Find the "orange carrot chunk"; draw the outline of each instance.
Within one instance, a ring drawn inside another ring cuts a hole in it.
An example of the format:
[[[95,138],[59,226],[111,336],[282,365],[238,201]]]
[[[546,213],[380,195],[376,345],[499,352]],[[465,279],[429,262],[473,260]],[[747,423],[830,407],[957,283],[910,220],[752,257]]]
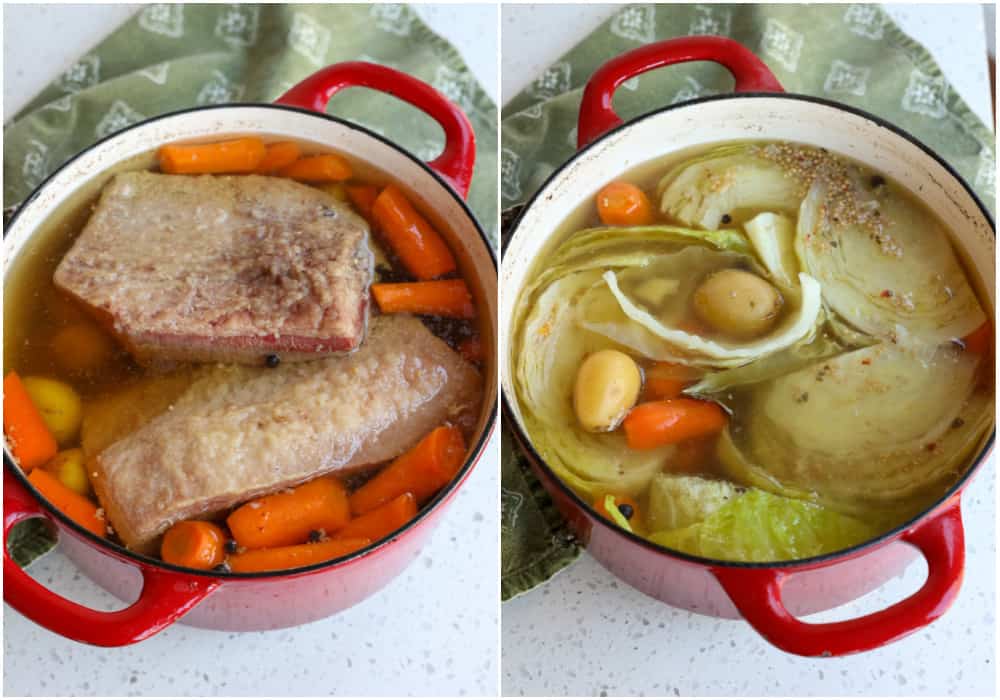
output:
[[[33,469],[46,463],[58,452],[58,446],[54,437],[31,399],[20,378],[15,372],[10,372],[3,380],[3,411],[4,431],[9,445],[17,462],[26,473],[30,473]]]
[[[417,512],[416,499],[412,493],[405,493],[372,510],[352,520],[349,524],[337,533],[337,539],[365,538],[375,541],[380,539],[400,528],[416,516]]]
[[[466,446],[460,430],[452,426],[442,426],[433,430],[416,445],[395,460],[353,493],[350,497],[351,512],[357,515],[363,515],[406,493],[411,493],[419,503],[431,497],[457,474],[465,458]]]
[[[233,511],[226,521],[233,536],[239,545],[251,549],[284,546],[305,543],[313,530],[322,530],[329,534],[346,525],[350,518],[350,510],[346,488],[334,477],[321,477],[294,488],[290,491],[268,495],[251,501]]]
[[[727,422],[726,414],[719,405],[713,402],[684,398],[678,398],[639,404],[629,412],[622,424],[629,447],[633,449],[650,449],[691,439],[715,434],[721,431]]]
[[[265,153],[262,159],[256,169],[256,173],[266,174],[273,173],[294,163],[301,156],[301,149],[297,143],[289,141],[277,142],[267,145]]]
[[[639,188],[631,183],[616,181],[607,185],[599,191],[596,200],[599,217],[604,224],[611,226],[638,226],[651,224],[654,219],[652,206],[646,194]]]
[[[99,536],[104,536],[106,532],[105,520],[99,513],[99,508],[94,502],[72,490],[60,482],[56,476],[42,469],[35,469],[27,478],[37,490],[60,511],[79,525]]]
[[[350,164],[341,156],[333,154],[323,154],[303,157],[279,170],[278,175],[285,177],[310,182],[330,182],[347,180],[352,176],[352,170]]]
[[[161,171],[170,174],[199,174],[250,173],[255,171],[265,156],[266,149],[261,138],[249,137],[219,143],[188,145],[166,145],[159,148],[158,157]]]
[[[682,365],[666,362],[657,362],[645,371],[643,390],[643,395],[646,400],[659,400],[675,398],[679,397],[683,391],[694,380],[692,370]]]
[[[993,341],[993,330],[992,325],[988,320],[971,333],[963,338],[962,341],[966,351],[982,355],[987,353],[991,348]]]
[[[372,216],[379,229],[380,234],[410,273],[419,280],[430,280],[457,270],[454,257],[442,237],[416,210],[400,189],[390,183],[377,197],[372,207]]]
[[[481,339],[479,335],[473,335],[460,341],[456,349],[468,361],[474,363],[480,363],[484,358],[484,351],[482,345]]]
[[[271,548],[252,550],[230,556],[228,560],[231,571],[241,573],[281,570],[296,568],[319,563],[350,554],[370,544],[370,540],[363,538],[339,538],[322,542]]]
[[[161,544],[161,557],[165,562],[194,569],[209,569],[221,564],[225,557],[224,544],[226,539],[222,530],[217,525],[205,521],[189,520],[176,523],[167,530]]]
[[[355,186],[347,186],[346,191],[349,199],[355,208],[357,212],[365,218],[370,220],[372,217],[372,210],[379,191],[377,187],[373,185],[357,185]]]
[[[382,313],[408,313],[469,319],[475,317],[475,309],[468,287],[462,279],[450,279],[412,283],[381,283],[371,285],[371,290]]]

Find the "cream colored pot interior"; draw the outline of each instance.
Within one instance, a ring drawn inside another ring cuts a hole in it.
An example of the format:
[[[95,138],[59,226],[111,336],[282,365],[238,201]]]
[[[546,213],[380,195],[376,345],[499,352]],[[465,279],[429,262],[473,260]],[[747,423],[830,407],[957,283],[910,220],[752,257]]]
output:
[[[58,215],[61,208],[96,194],[116,170],[141,161],[141,156],[166,143],[211,141],[249,135],[306,140],[365,162],[386,173],[415,199],[420,210],[428,216],[448,240],[480,308],[480,325],[488,360],[485,369],[485,402],[476,432],[479,436],[489,427],[497,396],[496,368],[490,358],[496,358],[496,327],[490,320],[496,317],[497,300],[496,275],[490,254],[473,221],[452,193],[417,163],[391,146],[353,127],[303,112],[265,107],[235,106],[213,109],[202,109],[165,117],[130,129],[85,152],[47,183],[34,199],[25,205],[5,237],[3,250],[5,275],[11,261],[31,244],[32,233],[51,216]]]
[[[513,394],[510,344],[514,309],[533,262],[557,227],[583,202],[592,198],[604,183],[638,165],[691,147],[738,140],[783,140],[819,146],[861,162],[905,185],[956,233],[959,250],[981,291],[995,308],[995,236],[989,221],[959,181],[923,150],[891,130],[861,116],[826,105],[804,100],[773,97],[751,97],[719,100],[678,107],[642,119],[600,141],[568,165],[541,190],[523,216],[504,255],[501,268],[501,288],[505,292],[500,315],[501,340],[500,347],[502,386],[517,420],[524,430],[522,416]]]

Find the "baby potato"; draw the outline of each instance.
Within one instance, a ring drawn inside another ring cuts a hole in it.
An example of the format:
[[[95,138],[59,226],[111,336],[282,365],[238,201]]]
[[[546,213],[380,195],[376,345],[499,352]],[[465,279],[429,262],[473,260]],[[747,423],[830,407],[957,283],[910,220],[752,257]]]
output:
[[[77,435],[82,421],[82,403],[80,397],[71,386],[63,382],[45,377],[30,376],[23,378],[23,385],[46,425],[59,445],[64,446],[72,442]]]
[[[589,432],[605,432],[614,430],[637,401],[642,382],[640,370],[634,360],[622,352],[608,349],[596,352],[586,357],[578,369],[573,394],[574,410],[581,425]]]
[[[84,496],[88,496],[90,492],[90,483],[86,471],[83,449],[75,448],[59,452],[44,468],[55,476],[68,488]]]
[[[694,292],[693,305],[696,316],[702,321],[721,333],[736,339],[747,340],[761,336],[771,329],[776,322],[784,300],[776,288],[767,281],[751,272],[735,269],[725,269],[712,274],[705,279]]]

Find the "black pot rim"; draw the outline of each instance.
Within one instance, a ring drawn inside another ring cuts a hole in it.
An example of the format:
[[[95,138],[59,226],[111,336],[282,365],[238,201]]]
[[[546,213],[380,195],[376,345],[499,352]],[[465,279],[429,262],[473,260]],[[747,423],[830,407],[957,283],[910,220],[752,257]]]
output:
[[[608,522],[598,514],[593,507],[567,486],[535,449],[533,442],[518,422],[506,391],[501,386],[501,399],[505,425],[510,424],[518,440],[528,450],[528,456],[551,480],[561,493],[583,510],[591,521],[652,552],[715,569],[755,569],[808,570],[850,559],[883,546],[927,519],[962,491],[982,466],[993,447],[996,435],[995,425],[987,441],[960,478],[936,501],[917,515],[874,538],[848,548],[803,559],[773,562],[736,562],[692,555],[660,545]],[[975,192],[956,170],[934,151],[906,131],[882,118],[860,109],[823,98],[795,93],[744,92],[730,94],[705,96],[656,109],[626,121],[595,139],[554,170],[524,205],[511,229],[510,242],[514,239],[524,218],[549,185],[589,151],[611,137],[627,130],[636,124],[666,112],[711,102],[756,98],[783,99],[812,103],[860,116],[912,144],[940,165],[970,196],[996,236],[995,223],[989,211]]]
[[[39,503],[46,512],[79,537],[117,556],[140,564],[181,574],[225,581],[281,579],[335,568],[366,557],[390,545],[415,528],[459,489],[483,454],[486,445],[494,431],[499,416],[495,402],[482,430],[462,467],[450,483],[444,487],[403,527],[360,550],[332,560],[298,568],[268,572],[244,573],[209,571],[178,566],[132,551],[117,543],[93,533],[66,516],[37,491],[14,461],[4,443],[4,466]],[[25,209],[38,198],[52,180],[82,156],[105,145],[131,130],[184,114],[243,108],[260,108],[299,113],[315,118],[334,122],[382,143],[415,163],[438,183],[462,209],[478,233],[480,242],[490,257],[494,270],[498,270],[497,253],[465,200],[437,173],[428,164],[394,142],[366,127],[332,115],[294,106],[268,103],[228,103],[180,109],[152,117],[128,126],[92,144],[68,159],[35,188],[19,206],[4,230],[11,228]]]

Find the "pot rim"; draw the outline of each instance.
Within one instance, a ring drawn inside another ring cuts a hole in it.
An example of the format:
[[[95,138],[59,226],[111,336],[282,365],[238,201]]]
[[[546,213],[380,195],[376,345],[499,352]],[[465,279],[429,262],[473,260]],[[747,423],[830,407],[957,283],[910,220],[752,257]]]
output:
[[[179,566],[130,550],[115,542],[95,534],[78,524],[52,505],[33,485],[13,460],[5,443],[4,464],[46,511],[79,537],[124,559],[135,562],[142,568],[158,568],[186,575],[225,580],[269,580],[309,574],[343,565],[368,556],[400,539],[427,518],[458,491],[482,456],[486,445],[494,432],[498,416],[497,405],[495,401],[483,427],[462,467],[448,485],[442,488],[406,525],[360,550],[328,561],[292,569],[269,572],[238,573],[196,569]],[[91,144],[65,161],[47,177],[18,205],[16,211],[4,228],[4,238],[27,206],[37,199],[52,180],[80,157],[112,141],[128,131],[162,120],[188,113],[250,107],[295,112],[316,118],[332,121],[384,144],[415,163],[436,181],[458,204],[474,227],[492,263],[494,271],[498,271],[497,253],[465,200],[435,171],[425,162],[394,142],[362,125],[325,113],[288,105],[269,103],[238,102],[185,108],[158,115],[130,125]]]
[[[561,492],[577,505],[595,525],[602,526],[658,555],[665,555],[710,568],[809,570],[843,559],[849,559],[882,546],[895,539],[921,521],[929,517],[943,505],[962,492],[970,480],[979,470],[994,447],[996,432],[995,424],[986,442],[962,475],[939,499],[915,516],[873,538],[851,547],[808,558],[773,562],[735,562],[693,555],[660,545],[608,522],[598,515],[593,507],[567,486],[535,449],[533,442],[517,420],[507,392],[500,387],[504,424],[510,423],[519,441],[528,453],[527,457],[546,473]],[[970,196],[996,237],[995,222],[989,211],[976,193],[958,172],[933,150],[911,134],[883,118],[861,109],[819,97],[795,93],[742,92],[729,94],[704,96],[655,109],[623,122],[581,148],[554,170],[524,204],[512,227],[508,242],[512,242],[526,214],[541,197],[542,193],[584,154],[612,136],[625,131],[636,124],[669,111],[716,101],[751,98],[787,99],[812,103],[847,112],[864,118],[906,140],[940,165]]]

